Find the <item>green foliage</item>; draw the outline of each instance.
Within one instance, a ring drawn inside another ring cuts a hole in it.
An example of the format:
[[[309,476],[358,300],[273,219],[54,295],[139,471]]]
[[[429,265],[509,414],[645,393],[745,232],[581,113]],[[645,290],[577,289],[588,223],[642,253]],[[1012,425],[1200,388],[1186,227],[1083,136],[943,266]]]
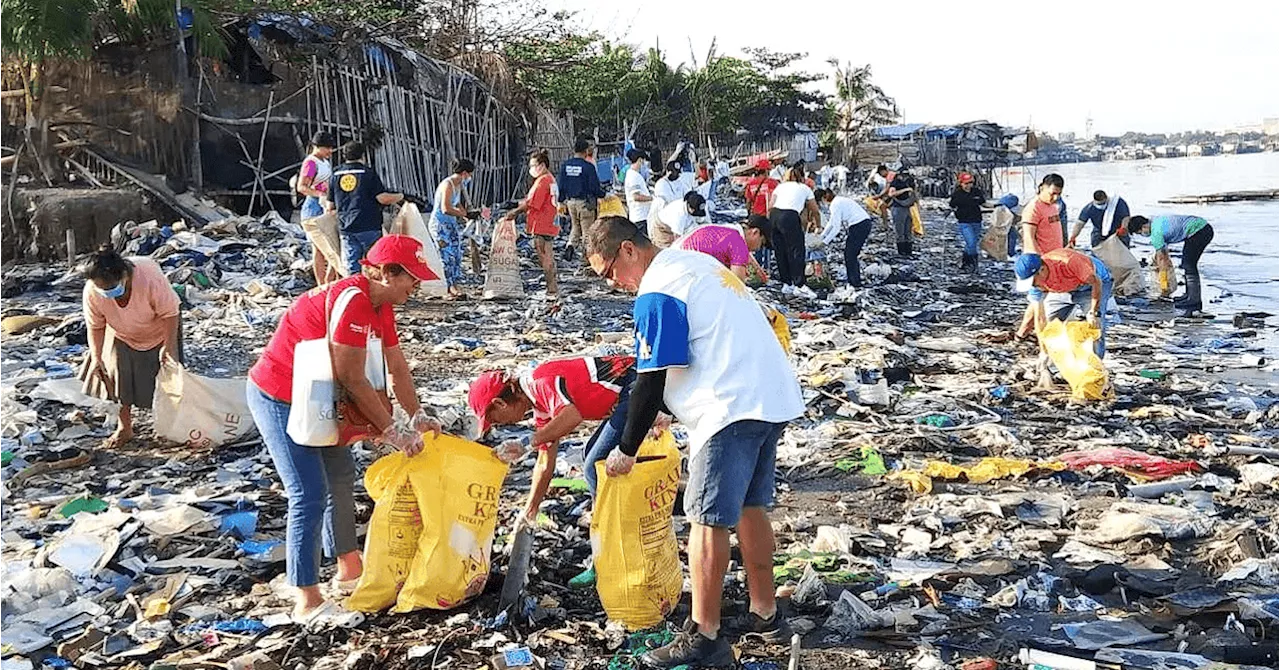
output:
[[[0,34],[7,56],[16,56],[29,64],[57,57],[84,57],[88,53],[92,43],[95,0],[1,0],[0,7],[3,19],[0,23]]]
[[[895,123],[900,117],[896,102],[872,81],[870,65],[855,68],[850,64],[841,65],[837,59],[827,61],[835,70],[836,95],[829,113],[828,124],[837,138],[851,147],[866,138],[874,128]]]

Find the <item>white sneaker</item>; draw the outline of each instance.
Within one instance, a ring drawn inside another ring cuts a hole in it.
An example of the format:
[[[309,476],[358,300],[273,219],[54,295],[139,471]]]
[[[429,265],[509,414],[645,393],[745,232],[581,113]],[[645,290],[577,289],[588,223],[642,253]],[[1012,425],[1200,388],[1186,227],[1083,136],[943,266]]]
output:
[[[817,295],[814,290],[807,286],[801,286],[795,288],[795,294],[808,299],[816,299]]]
[[[785,284],[782,286],[781,293],[785,296],[790,296],[795,294],[795,287],[789,284]]]
[[[354,628],[365,622],[365,615],[359,612],[349,611],[332,601],[327,601],[304,615],[293,617],[293,622],[307,630],[321,630],[335,628]]]

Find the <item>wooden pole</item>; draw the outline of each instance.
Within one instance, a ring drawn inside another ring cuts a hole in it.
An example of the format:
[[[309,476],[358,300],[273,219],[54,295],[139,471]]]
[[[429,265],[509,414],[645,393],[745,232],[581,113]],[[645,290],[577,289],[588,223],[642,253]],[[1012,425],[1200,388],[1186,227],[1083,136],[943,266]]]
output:
[[[256,162],[254,166],[254,172],[257,178],[254,184],[249,204],[249,210],[251,213],[255,202],[259,184],[265,193],[266,189],[265,182],[262,177],[262,163],[266,137],[268,132],[269,126],[270,113],[274,102],[274,88],[269,95],[269,99],[264,116],[266,120],[264,120]],[[269,196],[264,193],[264,201],[270,203]]]
[[[76,250],[75,233],[73,229],[68,228],[65,232],[66,238],[66,249],[68,264],[73,263],[76,256]]]

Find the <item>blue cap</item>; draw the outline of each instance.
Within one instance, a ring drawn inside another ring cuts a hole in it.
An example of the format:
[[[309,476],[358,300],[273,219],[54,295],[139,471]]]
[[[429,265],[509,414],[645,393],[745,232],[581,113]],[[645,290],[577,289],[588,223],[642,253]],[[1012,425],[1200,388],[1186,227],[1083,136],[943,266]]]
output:
[[[1021,292],[1027,292],[1032,288],[1035,274],[1042,268],[1042,260],[1040,255],[1036,254],[1027,254],[1025,253],[1018,256],[1015,260],[1014,267],[1017,278],[1016,289]]]
[[[1018,206],[1019,200],[1017,196],[1013,194],[1006,194],[999,199],[999,204],[1002,205],[1011,210]]]

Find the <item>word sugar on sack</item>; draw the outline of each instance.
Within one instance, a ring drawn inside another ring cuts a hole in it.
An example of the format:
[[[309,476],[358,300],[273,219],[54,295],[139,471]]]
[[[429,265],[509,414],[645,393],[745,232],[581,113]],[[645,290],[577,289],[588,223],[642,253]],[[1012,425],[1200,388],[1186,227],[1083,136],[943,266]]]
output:
[[[617,477],[607,477],[603,461],[596,463],[599,488],[591,524],[591,539],[599,597],[609,619],[620,622],[632,631],[658,625],[668,615],[680,597],[683,579],[672,515],[678,489],[681,466],[673,435],[668,431],[657,439],[648,439],[640,448],[635,466],[629,474]]]
[[[394,612],[406,612],[422,609],[450,609],[483,591],[490,569],[490,558],[497,517],[497,505],[508,466],[497,459],[488,447],[447,435],[425,437],[423,452],[411,458],[396,452],[371,465],[365,483],[376,502],[366,541],[364,575],[346,606],[361,611],[379,611],[394,604]],[[408,495],[413,497],[414,505],[407,504]]]

